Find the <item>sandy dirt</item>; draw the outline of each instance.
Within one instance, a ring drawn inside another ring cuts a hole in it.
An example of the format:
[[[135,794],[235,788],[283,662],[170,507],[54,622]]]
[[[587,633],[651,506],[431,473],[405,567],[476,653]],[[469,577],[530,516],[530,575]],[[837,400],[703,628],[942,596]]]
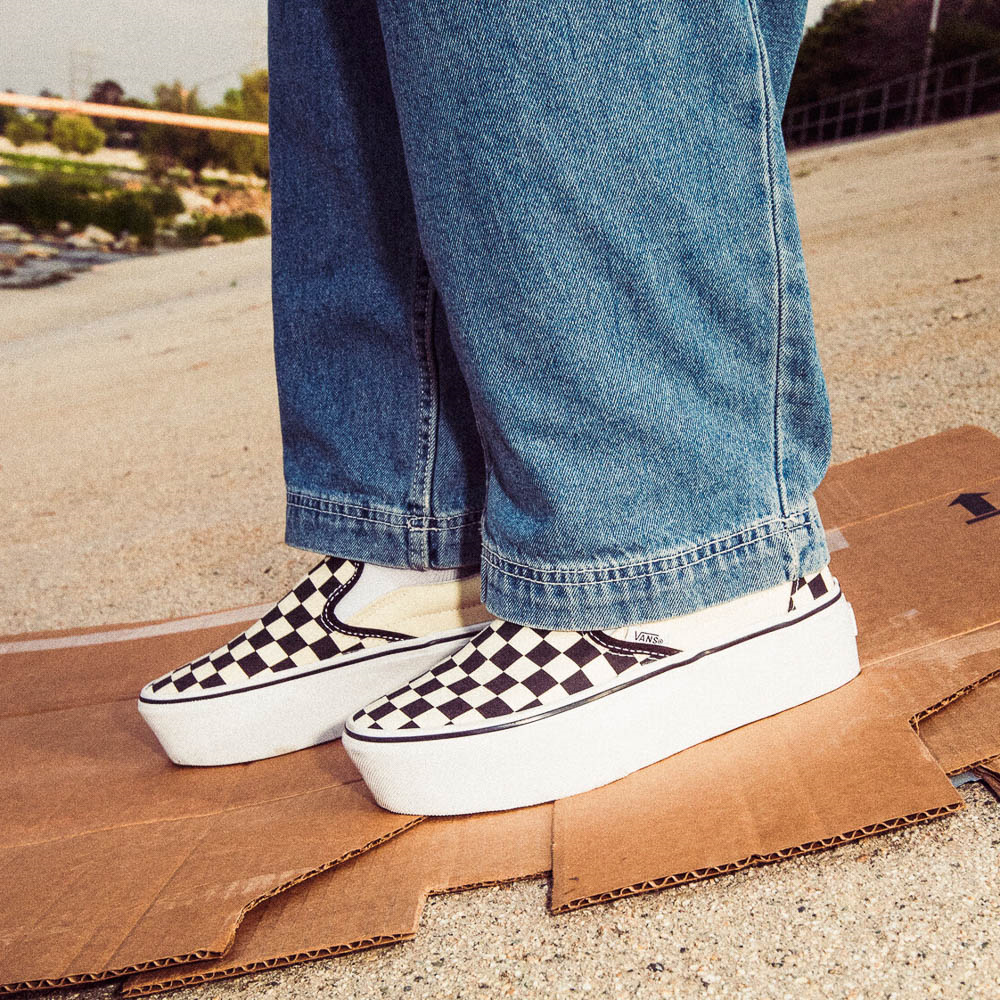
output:
[[[5,406],[0,472],[9,532],[0,578],[1,631],[8,632],[145,619],[254,603],[277,597],[314,557],[283,546],[280,447],[270,341],[268,240],[109,265],[59,286],[0,295],[0,384]],[[1000,973],[1000,809],[983,788],[969,785],[969,810],[957,817],[801,859],[556,919],[545,914],[543,882],[432,900],[415,943],[186,991],[188,997],[283,996],[365,997],[540,996],[899,998],[996,996]],[[791,163],[834,417],[836,461],[850,458],[969,422],[1000,430],[1000,118],[990,117],[794,154]]]

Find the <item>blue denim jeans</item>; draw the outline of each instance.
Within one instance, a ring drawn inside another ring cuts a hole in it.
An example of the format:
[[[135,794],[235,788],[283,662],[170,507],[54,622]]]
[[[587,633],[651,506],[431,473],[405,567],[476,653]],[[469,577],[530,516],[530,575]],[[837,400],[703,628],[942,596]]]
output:
[[[286,540],[296,546],[387,565],[436,568],[481,563],[485,605],[499,617],[544,628],[607,628],[689,612],[803,575],[827,562],[824,536],[812,495],[829,462],[830,421],[779,120],[805,17],[805,0],[568,0],[270,0],[270,35],[275,345],[288,495]]]

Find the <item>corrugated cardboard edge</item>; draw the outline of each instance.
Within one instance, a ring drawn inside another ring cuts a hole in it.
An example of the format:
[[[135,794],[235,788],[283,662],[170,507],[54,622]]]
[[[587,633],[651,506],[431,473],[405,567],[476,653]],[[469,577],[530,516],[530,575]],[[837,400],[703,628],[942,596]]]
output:
[[[199,972],[196,965],[174,977],[164,978],[158,982],[132,986],[126,983],[122,987],[122,997],[134,997],[152,995],[208,982],[239,977],[246,974],[383,947],[415,939],[417,926],[410,932],[372,937],[322,948],[273,957],[231,968]],[[550,873],[547,869],[530,875],[521,875],[508,879],[480,881],[459,886],[433,890],[426,893],[418,910],[416,921],[418,923],[427,899],[439,895],[450,895],[466,891],[511,884],[545,876]]]
[[[999,756],[974,767],[974,771],[979,779],[988,787],[1000,803],[1000,758]]]
[[[267,959],[230,969],[199,973],[195,967],[173,978],[165,978],[159,982],[132,987],[126,985],[121,992],[123,996],[130,997],[150,995],[209,982],[315,960],[334,957],[358,951],[381,947],[414,939],[416,930],[409,933],[374,937],[343,944]]]
[[[980,678],[975,682],[964,686],[932,706],[914,714],[908,721],[920,737],[920,723],[924,720],[948,706],[970,692],[977,689],[990,682],[1000,683],[1000,668]],[[989,756],[979,760],[960,765],[945,772],[949,777],[968,771],[978,772],[982,770],[988,773],[992,770],[993,766],[1000,765],[1000,757]]]
[[[733,873],[751,867],[758,867],[794,857],[825,850],[853,841],[937,819],[961,811],[964,807],[961,802],[951,806],[938,807],[886,820],[820,840],[796,845],[764,855],[751,855],[726,864],[663,876],[610,891],[569,900],[562,904],[550,905],[551,912],[555,914],[565,913],[618,899]],[[1000,668],[958,689],[932,705],[915,713],[908,721],[919,739],[919,723],[977,688],[1000,677]],[[992,772],[991,761],[1000,767],[1000,757],[988,759],[953,769],[948,776],[971,769],[1000,796],[1000,771]]]
[[[267,931],[260,935],[260,924],[267,924],[267,906],[256,912],[261,923],[240,930],[234,950],[226,956],[163,974],[153,971],[128,978],[123,984],[124,996],[150,995],[200,982],[230,978],[263,969],[340,955],[411,939],[416,934],[429,897],[509,884],[546,875],[551,867],[552,806],[547,804],[503,813],[428,820],[418,830],[302,887],[298,893],[298,908],[311,910],[318,924],[333,923],[324,939],[269,938]],[[360,881],[394,886],[402,870],[418,877],[407,877],[394,895],[395,917],[340,926],[331,899],[348,900]],[[407,846],[419,843],[418,859],[407,853]],[[509,867],[511,845],[518,857],[516,867]],[[467,844],[476,842],[478,850],[470,853]]]
[[[964,806],[960,803],[953,806],[942,807],[883,821],[817,841],[794,846],[765,855],[752,855],[724,865],[690,871],[662,877],[592,896],[570,900],[563,904],[550,907],[552,913],[561,914],[618,899],[736,872],[751,867],[757,867],[802,855],[822,851],[845,843],[939,818],[961,810]]]
[[[304,874],[273,887],[244,906],[232,927],[225,947],[219,950],[204,950],[189,954],[169,957],[115,969],[48,979],[33,980],[0,985],[0,994],[9,994],[100,982],[136,973],[192,963],[224,956],[232,946],[240,925],[248,912],[269,899],[315,876],[340,865],[379,846],[423,822],[423,816],[411,819],[387,835],[376,839]]]

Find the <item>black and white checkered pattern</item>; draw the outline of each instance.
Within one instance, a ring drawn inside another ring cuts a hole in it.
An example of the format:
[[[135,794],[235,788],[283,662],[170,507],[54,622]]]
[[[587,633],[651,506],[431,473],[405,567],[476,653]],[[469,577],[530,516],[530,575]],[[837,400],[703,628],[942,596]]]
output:
[[[199,692],[210,693],[226,687],[248,686],[292,669],[311,666],[343,654],[396,639],[410,638],[401,634],[352,628],[339,621],[334,614],[337,602],[353,586],[363,567],[361,563],[329,557],[315,567],[276,605],[260,619],[224,646],[165,675],[151,684],[151,691],[161,698],[197,696]]]
[[[428,728],[493,719],[555,703],[610,682],[630,668],[650,658],[648,653],[620,652],[603,643],[597,632],[551,631],[494,620],[456,654],[397,691],[390,693],[354,716],[352,727],[381,730]]]
[[[828,594],[829,587],[823,574],[819,573],[808,579],[801,577],[791,582],[791,592],[787,611],[804,610],[807,604],[811,604]]]
[[[672,657],[683,662],[685,653],[674,648],[620,640],[602,631],[553,631],[493,620],[455,655],[405,685],[365,707],[353,716],[349,728],[354,731],[431,730],[454,725],[491,724],[516,714],[559,704],[611,686],[630,669]],[[819,573],[809,579],[799,578],[790,585],[789,611],[802,611],[828,593],[828,584]]]

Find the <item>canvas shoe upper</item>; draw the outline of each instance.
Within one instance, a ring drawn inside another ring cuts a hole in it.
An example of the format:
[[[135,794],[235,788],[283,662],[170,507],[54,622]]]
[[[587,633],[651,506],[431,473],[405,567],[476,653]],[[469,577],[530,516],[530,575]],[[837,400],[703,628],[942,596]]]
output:
[[[547,630],[493,620],[450,657],[356,712],[345,727],[344,744],[378,800],[385,808],[408,813],[445,814],[517,807],[580,792],[615,779],[702,740],[825,693],[856,675],[858,668],[853,617],[834,577],[827,570],[714,608],[662,622],[609,631]]]
[[[268,612],[229,642],[147,684],[139,695],[139,710],[175,763],[220,765],[271,756],[338,737],[348,713],[388,684],[399,683],[463,644],[488,616],[478,598],[479,576],[462,576],[456,571],[431,571],[419,575],[329,556],[317,565]]]

